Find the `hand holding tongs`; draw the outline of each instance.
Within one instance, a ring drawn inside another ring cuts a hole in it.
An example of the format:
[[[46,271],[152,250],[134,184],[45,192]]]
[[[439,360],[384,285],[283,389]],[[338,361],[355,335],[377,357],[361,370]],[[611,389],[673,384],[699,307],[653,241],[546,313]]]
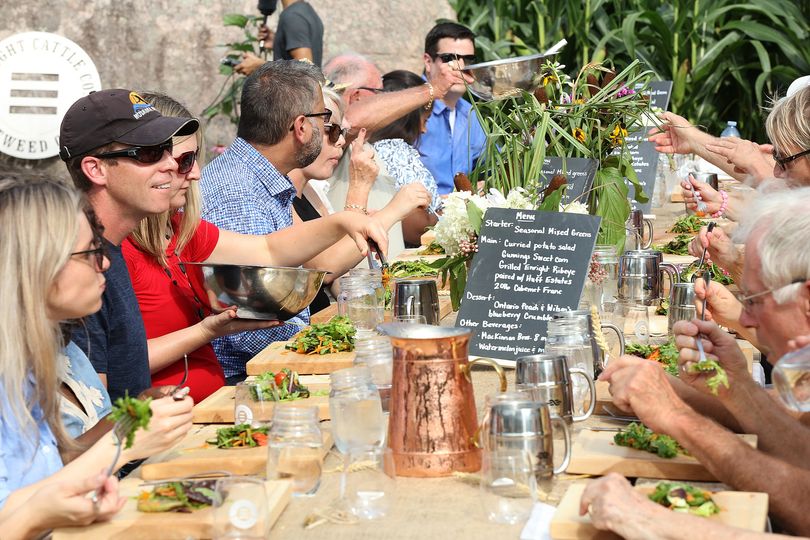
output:
[[[368,239],[369,250],[367,256],[370,269],[381,268],[383,273],[387,273],[389,266],[386,258],[384,254],[377,244],[372,239]],[[380,264],[377,264],[373,256],[373,251],[376,251],[380,261]]]

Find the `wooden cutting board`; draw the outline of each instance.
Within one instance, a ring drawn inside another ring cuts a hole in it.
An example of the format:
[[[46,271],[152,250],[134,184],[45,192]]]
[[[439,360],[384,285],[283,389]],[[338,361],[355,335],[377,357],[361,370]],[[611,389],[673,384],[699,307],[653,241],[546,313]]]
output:
[[[235,401],[235,386],[224,386],[194,406],[192,413],[193,415],[192,421],[196,424],[209,424],[213,423],[226,424],[233,424],[235,420],[234,415]],[[309,398],[283,402],[285,406],[318,406],[321,421],[330,419],[329,410],[328,395],[322,396],[313,396]],[[331,385],[327,384],[308,384],[309,392],[329,391]],[[263,402],[267,417],[272,414],[274,402]]]
[[[109,521],[85,527],[56,529],[53,533],[52,539],[109,540],[152,540],[158,538],[166,540],[184,540],[188,538],[209,539],[213,537],[213,508],[205,508],[189,513],[143,513],[137,511],[137,497],[140,492],[152,488],[140,486],[142,479],[128,476],[120,484],[120,494],[127,499],[125,507]],[[271,528],[291,499],[292,489],[292,482],[288,480],[275,480],[266,482],[268,502],[268,517]]]
[[[566,472],[572,474],[606,475],[611,472],[616,472],[629,477],[645,477],[675,480],[708,481],[716,481],[715,477],[693,457],[680,455],[670,459],[663,458],[651,453],[617,445],[613,442],[614,432],[599,432],[583,429],[576,437],[573,445],[571,460]],[[752,447],[756,447],[757,435],[744,434],[739,436]]]
[[[720,508],[720,513],[704,519],[743,529],[759,532],[764,532],[768,508],[768,497],[767,493],[724,491],[713,493],[712,497]],[[587,484],[577,483],[570,486],[558,506],[550,525],[550,535],[555,540],[609,540],[618,539],[618,535],[605,531],[599,531],[593,525],[588,515],[579,516],[579,503]],[[646,495],[652,492],[652,487],[635,487]]]
[[[173,448],[149,458],[140,467],[141,475],[144,480],[158,480],[181,477],[213,471],[224,471],[239,475],[265,475],[266,471],[268,448],[264,446],[248,448],[220,449],[206,444],[207,440],[216,438],[216,430],[223,426],[211,425],[194,426],[184,439]],[[324,457],[333,445],[331,432],[323,430],[324,443],[322,449]]]
[[[344,352],[325,355],[307,355],[289,351],[284,348],[288,342],[273,342],[247,363],[246,368],[248,375],[258,375],[268,371],[277,372],[285,367],[302,374],[327,374],[337,370],[352,367],[355,356],[355,352]]]

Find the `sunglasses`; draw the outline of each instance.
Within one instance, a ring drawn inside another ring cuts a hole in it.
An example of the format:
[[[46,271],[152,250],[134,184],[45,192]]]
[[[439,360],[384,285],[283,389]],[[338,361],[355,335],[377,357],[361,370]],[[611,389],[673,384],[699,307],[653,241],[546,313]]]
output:
[[[785,171],[787,163],[791,162],[797,159],[806,155],[810,154],[810,149],[805,150],[794,155],[783,158],[779,157],[775,149],[772,152],[773,158],[782,171]]]
[[[106,256],[106,250],[103,244],[99,241],[96,248],[74,252],[70,254],[71,257],[76,256],[84,256],[85,260],[89,260],[92,254],[94,257],[95,269],[99,272],[103,270],[104,264],[104,259]]]
[[[195,162],[197,158],[199,150],[193,151],[184,152],[174,159],[178,162],[178,174],[186,174],[190,172],[193,168]]]
[[[91,156],[98,158],[118,158],[120,157],[133,159],[141,163],[148,164],[156,163],[161,160],[165,152],[171,153],[173,146],[172,140],[169,140],[158,145],[150,146],[134,146],[126,149],[107,152]]]
[[[345,139],[348,129],[346,128],[342,128],[340,125],[331,123],[324,123],[325,131],[328,137],[329,142],[333,145],[337,144],[337,143],[342,135]]]
[[[377,88],[365,86],[358,86],[357,89],[360,90],[364,90],[369,91],[374,93],[378,93],[385,92],[385,88]]]
[[[463,60],[466,64],[473,65],[476,61],[476,57],[474,54],[466,55],[462,55],[451,53],[438,53],[433,57],[440,59],[443,63],[447,63],[458,60]]]

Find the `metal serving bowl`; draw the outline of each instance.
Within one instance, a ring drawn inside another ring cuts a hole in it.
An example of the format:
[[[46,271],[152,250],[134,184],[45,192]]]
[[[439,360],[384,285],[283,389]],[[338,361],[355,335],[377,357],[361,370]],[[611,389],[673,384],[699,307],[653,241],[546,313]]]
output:
[[[234,305],[238,307],[237,316],[244,319],[277,320],[286,321],[297,314],[312,302],[322,284],[324,277],[329,272],[302,268],[296,268],[200,263],[185,263],[201,267],[205,280],[206,291],[213,306],[224,308]]]
[[[543,74],[541,68],[546,58],[555,54],[566,44],[566,40],[561,40],[545,52],[538,54],[491,61],[465,67],[463,71],[472,77],[473,81],[469,86],[470,91],[477,97],[484,100],[494,100],[503,99],[520,94],[521,89],[532,93],[541,83]]]

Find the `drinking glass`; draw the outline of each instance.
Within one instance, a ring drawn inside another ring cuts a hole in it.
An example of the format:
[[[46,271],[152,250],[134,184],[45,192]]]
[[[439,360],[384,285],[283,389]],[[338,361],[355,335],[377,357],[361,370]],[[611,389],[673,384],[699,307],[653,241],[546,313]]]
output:
[[[265,539],[269,533],[269,527],[268,504],[264,481],[250,477],[228,477],[217,480],[215,487],[218,497],[214,499],[213,512],[213,539]]]
[[[323,440],[319,424],[318,407],[302,407],[287,405],[280,405],[275,408],[272,425],[268,435],[267,479],[289,479],[293,481],[293,495],[299,497],[314,495],[320,485],[323,460],[322,452]]]
[[[530,455],[526,450],[484,450],[482,456],[482,462],[480,486],[481,502],[489,520],[497,523],[516,524],[527,520],[537,499],[537,486]]]
[[[272,419],[273,408],[278,399],[278,389],[273,381],[244,381],[237,384],[235,388],[234,411],[234,424],[249,424],[254,427],[268,426]]]
[[[803,413],[810,412],[810,345],[783,356],[775,365],[772,374],[772,380],[783,402],[792,409]]]
[[[368,448],[385,444],[386,424],[380,394],[372,379],[372,372],[364,365],[335,371],[330,374],[331,388],[329,402],[332,429],[335,445],[342,454],[347,455],[352,448]]]
[[[354,448],[350,450],[344,464],[341,481],[343,508],[360,518],[369,520],[382,518],[390,512],[395,495],[395,468],[392,449],[385,447],[374,447],[370,448]]]
[[[650,339],[650,326],[649,311],[647,306],[639,304],[625,303],[619,303],[617,307],[619,311],[619,315],[623,321],[623,332],[632,342],[644,345],[649,345]]]
[[[404,323],[411,324],[427,324],[427,318],[423,315],[395,315],[393,321],[394,322]]]

